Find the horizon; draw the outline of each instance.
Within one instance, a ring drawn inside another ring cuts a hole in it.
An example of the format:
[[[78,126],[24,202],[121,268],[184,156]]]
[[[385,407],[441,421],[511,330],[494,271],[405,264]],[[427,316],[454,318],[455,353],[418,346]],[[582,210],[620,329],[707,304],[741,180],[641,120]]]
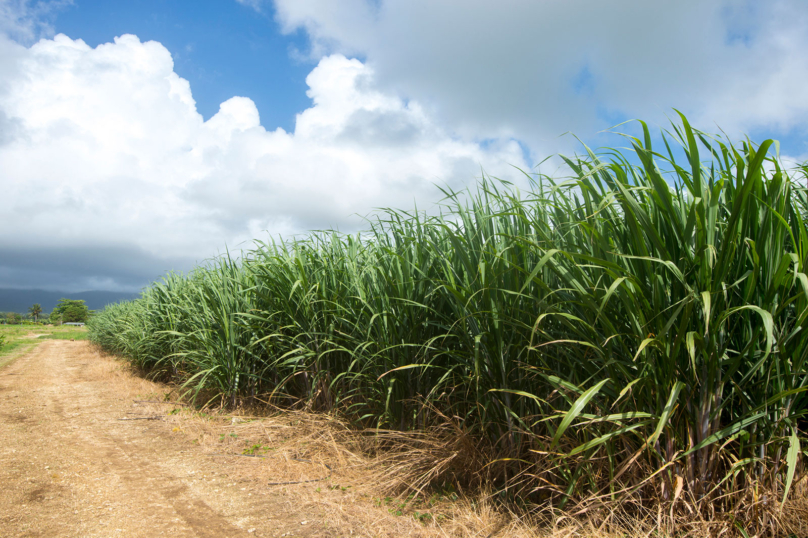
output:
[[[90,311],[98,311],[110,304],[136,299],[141,292],[121,292],[101,290],[89,290],[81,292],[70,292],[29,289],[22,289],[0,288],[0,314],[15,313],[23,315],[29,312],[30,308],[36,304],[40,305],[44,316],[53,311],[59,300],[64,299],[84,301]]]

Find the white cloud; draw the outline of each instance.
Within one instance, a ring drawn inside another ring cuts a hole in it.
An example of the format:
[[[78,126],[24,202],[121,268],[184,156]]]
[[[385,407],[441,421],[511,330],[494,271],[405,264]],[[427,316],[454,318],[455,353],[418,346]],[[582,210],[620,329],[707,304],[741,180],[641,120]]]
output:
[[[672,106],[682,109],[694,123],[710,130],[717,123],[734,134],[755,129],[804,130],[808,122],[808,101],[804,97],[808,79],[808,3],[801,0],[774,0],[766,3],[738,0],[685,0],[674,2],[638,2],[634,0],[595,0],[526,2],[515,0],[494,3],[482,0],[447,1],[419,0],[275,0],[278,20],[287,33],[302,28],[311,36],[313,57],[334,52],[362,56],[375,71],[380,88],[393,89],[422,103],[433,117],[468,137],[513,136],[526,141],[542,158],[543,149],[558,150],[557,135],[570,130],[586,138],[624,117],[638,117],[665,125]]]
[[[154,261],[144,269],[148,279],[177,264],[186,265],[260,236],[263,230],[287,235],[313,228],[354,229],[361,221],[353,214],[365,214],[379,206],[410,207],[416,198],[421,206],[439,195],[432,183],[446,183],[458,188],[471,182],[481,169],[509,173],[508,164],[525,166],[519,144],[506,140],[482,146],[447,134],[415,101],[406,102],[377,88],[374,71],[360,61],[337,54],[324,57],[306,79],[313,105],[298,115],[294,132],[264,129],[253,101],[245,97],[234,97],[221,104],[220,111],[207,121],[197,112],[189,84],[174,72],[171,55],[161,44],[126,35],[94,48],[60,34],[27,48],[5,39],[0,40],[0,55],[5,66],[0,72],[0,183],[4,225],[0,237],[0,273],[13,280],[2,254],[31,248],[55,251],[105,249],[116,259],[82,271],[86,285],[114,277],[122,248]]]

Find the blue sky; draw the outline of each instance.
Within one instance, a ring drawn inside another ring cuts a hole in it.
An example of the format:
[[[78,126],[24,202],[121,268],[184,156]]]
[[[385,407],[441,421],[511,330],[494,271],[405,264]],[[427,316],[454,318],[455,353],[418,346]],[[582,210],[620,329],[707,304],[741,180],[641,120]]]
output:
[[[226,249],[237,251],[269,236],[291,237],[311,229],[357,230],[375,207],[428,208],[441,196],[435,183],[459,189],[475,184],[482,171],[525,185],[513,166],[527,169],[550,155],[581,150],[571,131],[592,147],[627,144],[601,131],[630,118],[641,118],[658,131],[681,109],[696,127],[717,133],[719,126],[736,140],[778,138],[785,158],[808,160],[808,31],[808,3],[798,0],[772,0],[764,11],[750,0],[682,0],[673,4],[594,0],[492,3],[484,0],[260,0],[102,2],[93,0],[0,0],[0,185],[5,195],[0,211],[3,222],[26,222],[25,227],[0,229],[0,282],[16,288],[136,290],[169,270],[186,270]],[[552,158],[541,167],[543,174],[556,172],[560,160]],[[637,125],[626,125],[619,131],[637,133]]]
[[[309,107],[310,101],[306,96],[305,78],[314,66],[313,61],[294,55],[294,51],[306,50],[308,45],[305,32],[301,30],[287,35],[281,35],[270,8],[261,13],[234,1],[206,0],[183,2],[164,0],[135,0],[124,2],[79,0],[55,12],[54,30],[83,40],[92,47],[112,41],[116,37],[127,33],[136,35],[143,41],[154,40],[163,44],[172,54],[176,73],[190,82],[199,112],[207,119],[217,112],[220,104],[233,96],[248,96],[256,103],[264,125],[293,130],[295,114]]]

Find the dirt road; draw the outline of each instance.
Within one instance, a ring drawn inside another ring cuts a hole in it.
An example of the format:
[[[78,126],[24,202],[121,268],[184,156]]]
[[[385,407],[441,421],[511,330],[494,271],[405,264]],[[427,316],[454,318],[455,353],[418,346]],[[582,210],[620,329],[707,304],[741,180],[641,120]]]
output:
[[[314,506],[301,506],[298,498],[239,478],[223,461],[206,454],[167,422],[142,419],[158,411],[158,407],[133,403],[133,399],[154,392],[156,385],[127,374],[116,361],[94,351],[87,342],[48,341],[0,370],[0,536],[140,537],[337,536]]]
[[[523,538],[535,535],[516,520],[503,527],[503,517],[482,499],[469,503],[449,502],[425,522],[422,506],[404,507],[398,498],[389,498],[377,479],[382,475],[370,471],[362,455],[335,441],[328,417],[289,412],[266,417],[246,417],[215,413],[200,413],[188,408],[140,400],[161,400],[170,388],[134,375],[124,363],[98,351],[85,341],[47,340],[0,368],[0,538],[19,537],[270,537],[433,538],[504,536]],[[264,458],[242,457],[243,451],[257,448]]]

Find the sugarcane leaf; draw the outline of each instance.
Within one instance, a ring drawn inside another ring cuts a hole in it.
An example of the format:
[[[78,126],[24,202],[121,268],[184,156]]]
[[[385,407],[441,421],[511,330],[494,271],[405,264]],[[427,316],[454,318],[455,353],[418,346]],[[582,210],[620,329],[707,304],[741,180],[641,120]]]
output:
[[[787,470],[786,480],[781,504],[781,508],[785,503],[793,482],[800,452],[800,441],[798,437],[796,428],[792,428],[792,434],[789,440],[789,448],[786,456]]]
[[[594,386],[584,392],[573,404],[567,413],[556,431],[549,448],[551,451],[557,444],[570,425],[590,401],[610,379],[607,378],[601,381]]]

